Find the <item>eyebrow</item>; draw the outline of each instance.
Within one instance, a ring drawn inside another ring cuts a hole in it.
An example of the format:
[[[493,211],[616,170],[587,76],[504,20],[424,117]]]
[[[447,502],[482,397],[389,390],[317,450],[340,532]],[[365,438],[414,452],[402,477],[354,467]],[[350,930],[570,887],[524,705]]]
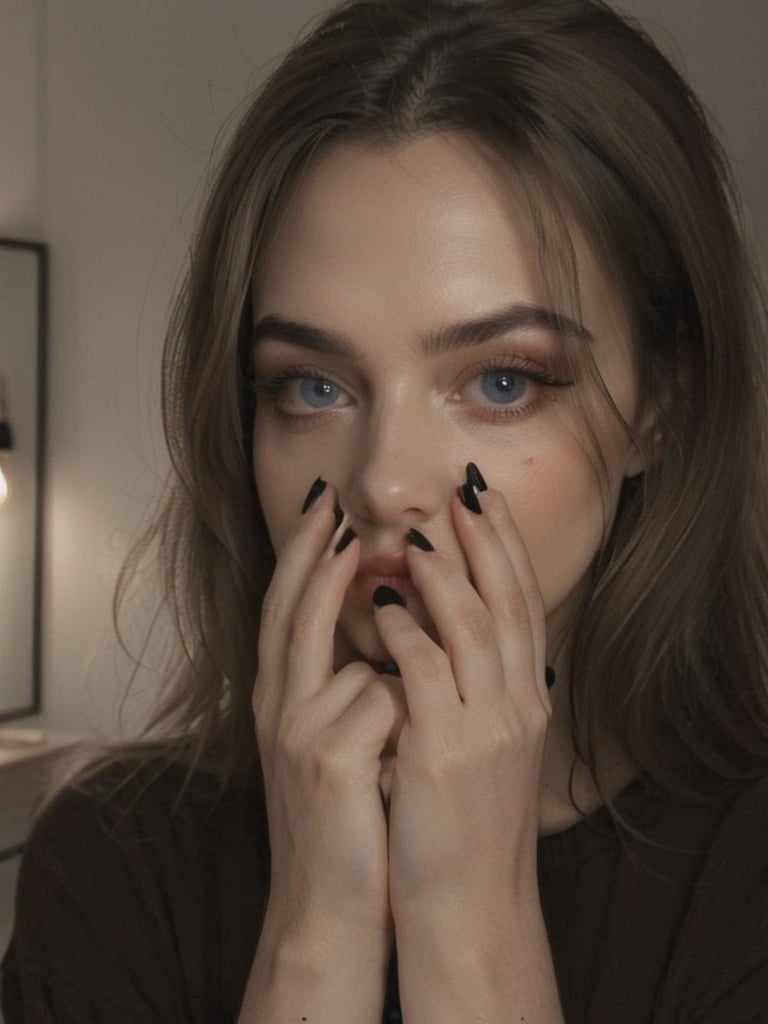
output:
[[[535,328],[548,330],[561,337],[570,336],[590,343],[594,336],[584,325],[570,318],[537,305],[517,303],[489,313],[480,317],[461,321],[440,328],[426,335],[422,342],[425,354],[432,355],[461,349],[481,344],[507,334]],[[269,314],[259,319],[254,326],[251,340],[254,344],[266,338],[282,341],[312,350],[350,357],[354,355],[354,346],[343,336],[316,326],[274,314]]]

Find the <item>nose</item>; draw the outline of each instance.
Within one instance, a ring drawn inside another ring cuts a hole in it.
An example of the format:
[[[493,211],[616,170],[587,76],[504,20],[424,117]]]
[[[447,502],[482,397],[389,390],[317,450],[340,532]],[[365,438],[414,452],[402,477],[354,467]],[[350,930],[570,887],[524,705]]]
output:
[[[360,520],[381,526],[407,529],[411,524],[428,522],[449,501],[452,479],[447,459],[444,432],[441,446],[439,427],[428,409],[414,407],[412,403],[394,400],[374,411],[357,441],[348,494],[349,510]]]

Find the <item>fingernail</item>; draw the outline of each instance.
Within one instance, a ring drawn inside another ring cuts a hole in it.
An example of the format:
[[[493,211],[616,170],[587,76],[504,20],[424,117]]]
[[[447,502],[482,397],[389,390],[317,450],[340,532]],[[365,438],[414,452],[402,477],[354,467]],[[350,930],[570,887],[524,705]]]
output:
[[[348,527],[343,534],[336,545],[334,550],[336,554],[339,554],[346,549],[351,542],[356,536],[355,531],[350,527]]]
[[[307,494],[301,509],[302,514],[305,514],[323,492],[328,483],[318,476],[312,484]]]
[[[432,544],[421,532],[414,528],[411,528],[406,535],[406,540],[412,545],[423,551],[428,552],[434,551],[434,547]]]
[[[554,669],[550,666],[545,666],[545,682],[548,689],[551,689],[554,685],[556,681],[556,677]]]
[[[405,600],[399,592],[388,586],[381,585],[377,587],[372,596],[373,603],[377,607],[382,607],[394,604],[405,607]]]
[[[335,529],[338,529],[342,522],[344,518],[344,513],[337,501],[334,507]]]
[[[486,491],[488,487],[485,480],[476,464],[469,462],[466,467],[466,478],[467,482],[476,492],[481,491]]]
[[[482,514],[482,509],[477,497],[477,493],[471,484],[465,482],[458,490],[458,494],[463,505],[475,514]]]

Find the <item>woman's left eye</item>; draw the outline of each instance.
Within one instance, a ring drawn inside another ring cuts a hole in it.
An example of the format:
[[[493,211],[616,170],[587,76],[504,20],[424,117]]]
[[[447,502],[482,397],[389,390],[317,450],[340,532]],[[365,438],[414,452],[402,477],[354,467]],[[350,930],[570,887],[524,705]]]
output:
[[[530,379],[522,373],[510,368],[501,368],[485,372],[471,380],[466,388],[466,393],[470,400],[479,404],[510,405],[519,402],[525,398],[530,386]]]
[[[495,419],[511,416],[519,416],[535,410],[548,389],[568,387],[574,382],[560,372],[548,370],[541,366],[524,360],[509,364],[495,363],[477,368],[460,389],[461,399]]]

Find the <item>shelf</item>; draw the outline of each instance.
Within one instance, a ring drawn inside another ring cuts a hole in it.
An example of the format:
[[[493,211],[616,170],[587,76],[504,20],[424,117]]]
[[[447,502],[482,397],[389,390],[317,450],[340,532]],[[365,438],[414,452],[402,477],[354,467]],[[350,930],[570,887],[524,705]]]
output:
[[[33,808],[57,778],[69,759],[68,755],[74,754],[83,738],[65,733],[46,732],[35,742],[0,742],[0,813],[21,808]],[[0,738],[4,734],[0,728]]]

